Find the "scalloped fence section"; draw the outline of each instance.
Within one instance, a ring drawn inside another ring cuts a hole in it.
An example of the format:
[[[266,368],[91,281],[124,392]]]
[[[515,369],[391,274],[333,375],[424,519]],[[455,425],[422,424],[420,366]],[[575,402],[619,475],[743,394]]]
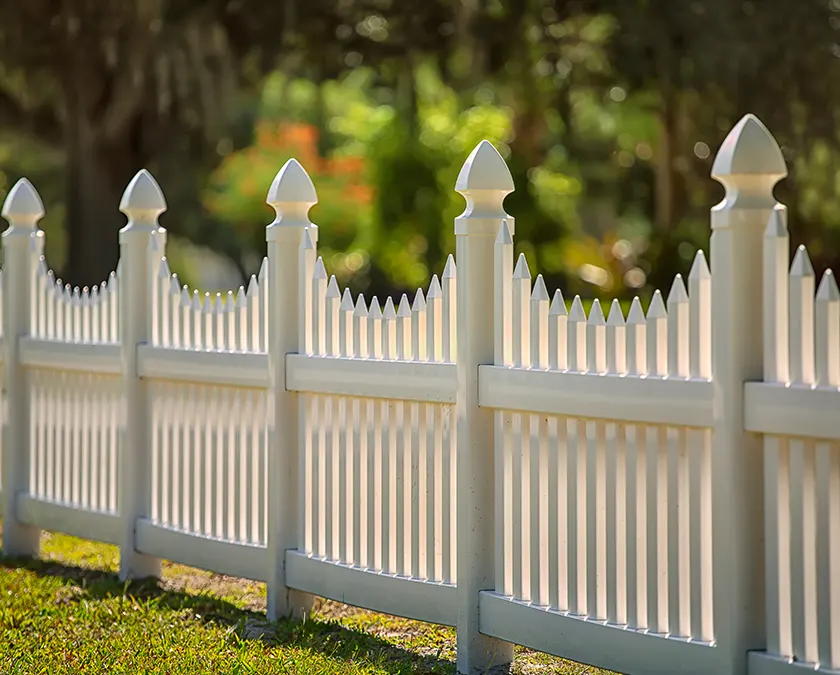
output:
[[[0,479],[4,553],[36,556],[41,528],[119,545],[123,579],[159,575],[161,558],[267,583],[268,616],[305,616],[315,594],[388,613],[457,627],[457,672],[482,674],[511,663],[514,643],[618,672],[781,675],[840,671],[840,337],[840,292],[831,270],[818,281],[805,248],[791,253],[786,210],[773,196],[774,185],[788,174],[780,149],[760,120],[748,114],[731,130],[715,158],[712,174],[726,188],[726,198],[711,209],[711,250],[698,252],[688,274],[628,307],[565,297],[514,255],[516,223],[502,204],[515,187],[501,154],[485,140],[467,157],[455,184],[467,207],[455,221],[456,249],[428,286],[397,298],[356,297],[341,287],[318,255],[319,230],[307,215],[319,197],[305,169],[293,158],[278,171],[265,199],[277,214],[266,229],[267,257],[246,286],[212,295],[182,286],[166,260],[165,197],[151,174],[141,170],[130,183],[119,205],[128,222],[120,232],[120,262],[111,277],[94,288],[70,288],[54,277],[44,259],[41,198],[25,178],[14,185],[3,205],[2,337],[3,415]]]

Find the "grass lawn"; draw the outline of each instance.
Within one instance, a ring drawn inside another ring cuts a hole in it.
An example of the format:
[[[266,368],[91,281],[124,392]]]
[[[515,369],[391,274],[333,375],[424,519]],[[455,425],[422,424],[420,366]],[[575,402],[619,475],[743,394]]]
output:
[[[164,562],[164,579],[160,582],[125,585],[116,578],[118,550],[111,546],[45,533],[42,538],[42,558],[35,560],[0,559],[0,671],[3,675],[132,673],[162,673],[176,675],[267,673],[293,675],[349,674],[455,674],[455,629],[400,619],[328,601],[319,602],[313,618],[305,622],[285,621],[269,625],[265,619],[265,585]],[[518,648],[513,672],[521,675],[537,673],[606,673],[589,667]]]

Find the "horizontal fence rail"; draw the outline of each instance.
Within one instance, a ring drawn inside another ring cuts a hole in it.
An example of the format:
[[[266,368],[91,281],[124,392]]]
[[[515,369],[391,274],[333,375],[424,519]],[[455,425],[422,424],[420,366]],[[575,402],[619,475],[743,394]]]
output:
[[[4,553],[37,555],[41,528],[119,545],[121,578],[158,576],[161,558],[266,583],[269,617],[306,616],[314,595],[457,628],[457,672],[474,675],[511,662],[514,643],[620,672],[787,675],[803,670],[840,672],[840,356],[840,293],[831,270],[818,281],[805,248],[791,252],[785,208],[773,198],[773,186],[788,173],[781,152],[766,127],[749,114],[731,131],[718,152],[712,174],[726,189],[726,198],[712,209],[710,258],[698,251],[688,274],[623,311],[619,301],[585,307],[532,274],[525,256],[514,257],[515,220],[502,207],[514,184],[502,156],[485,140],[468,157],[455,183],[467,206],[455,222],[455,251],[426,287],[396,299],[354,296],[333,277],[318,254],[319,229],[308,218],[318,196],[303,166],[290,159],[277,174],[266,199],[277,215],[266,231],[268,255],[246,285],[225,293],[203,294],[182,284],[167,261],[164,195],[148,171],[138,172],[123,194],[119,263],[107,279],[90,288],[70,288],[50,269],[44,257],[43,204],[28,180],[18,181],[5,200],[0,335],[3,380],[0,482]]]

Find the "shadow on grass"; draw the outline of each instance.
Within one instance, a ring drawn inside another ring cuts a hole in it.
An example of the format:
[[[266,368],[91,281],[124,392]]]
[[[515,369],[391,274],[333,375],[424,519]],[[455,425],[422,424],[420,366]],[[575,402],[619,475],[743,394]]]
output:
[[[40,576],[62,579],[68,587],[68,601],[75,599],[103,600],[129,596],[141,602],[150,600],[159,608],[177,612],[188,612],[197,621],[231,628],[235,639],[258,639],[270,646],[287,645],[320,653],[331,658],[348,661],[365,661],[389,673],[399,674],[408,673],[454,673],[454,663],[432,656],[423,656],[401,648],[370,634],[343,626],[337,622],[314,619],[304,621],[284,620],[269,623],[264,613],[241,608],[226,601],[207,594],[192,594],[165,588],[156,578],[123,583],[113,572],[69,565],[50,560],[21,558],[6,558],[0,555],[0,569],[26,569]]]

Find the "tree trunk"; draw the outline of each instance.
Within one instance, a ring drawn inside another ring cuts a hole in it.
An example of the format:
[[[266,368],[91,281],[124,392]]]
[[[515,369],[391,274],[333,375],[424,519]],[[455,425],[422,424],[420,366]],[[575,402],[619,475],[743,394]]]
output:
[[[66,206],[67,260],[64,271],[64,281],[74,286],[89,287],[103,282],[116,267],[119,257],[119,230],[125,223],[125,216],[118,211],[121,194],[136,171],[142,168],[142,159],[138,157],[129,134],[107,148],[98,137],[97,130],[81,105],[70,105],[68,111],[66,134],[67,153],[66,184]]]

